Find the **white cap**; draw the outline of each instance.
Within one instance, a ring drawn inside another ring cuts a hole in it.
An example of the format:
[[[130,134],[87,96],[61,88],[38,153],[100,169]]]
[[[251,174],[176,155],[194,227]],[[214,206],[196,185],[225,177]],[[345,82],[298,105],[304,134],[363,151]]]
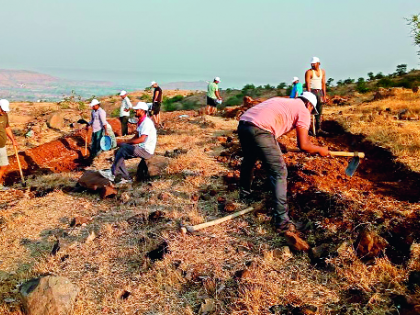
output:
[[[216,81],[220,82],[220,77],[216,77],[215,76],[214,81]]]
[[[299,80],[299,78],[298,77],[294,77],[292,82],[300,81]]]
[[[10,111],[10,106],[8,105],[10,105],[9,101],[5,99],[1,99],[0,102],[0,106],[3,111],[8,112]]]
[[[90,104],[90,107],[92,107],[96,105],[100,104],[100,101],[96,100],[98,99],[93,99]]]
[[[150,85],[152,86],[158,82],[152,81]]]
[[[142,109],[140,110],[148,111],[149,109],[149,105],[148,107],[147,103],[143,102],[138,102],[137,105],[136,105],[131,109],[136,110]]]
[[[313,57],[311,61],[311,64],[320,63],[320,59],[317,57]]]
[[[127,92],[124,90],[123,89],[120,93],[120,97],[121,96],[127,95]]]
[[[308,101],[314,106],[314,111],[315,109],[316,114],[320,114],[319,113],[316,107],[317,105],[317,97],[313,93],[305,91],[298,97],[301,98],[306,99]]]

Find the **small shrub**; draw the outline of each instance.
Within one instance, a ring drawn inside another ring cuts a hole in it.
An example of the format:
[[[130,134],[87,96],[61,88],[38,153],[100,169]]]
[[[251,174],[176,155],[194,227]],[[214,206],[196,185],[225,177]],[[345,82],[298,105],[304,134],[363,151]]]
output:
[[[148,94],[145,94],[141,95],[139,99],[147,103],[153,102],[152,101],[152,96]]]
[[[116,107],[118,108],[113,109],[111,113],[111,117],[119,117],[120,113],[120,108]]]
[[[240,93],[240,95],[230,97],[224,104],[226,106],[234,106],[242,104],[243,100],[242,101],[243,97]]]
[[[356,91],[360,93],[366,93],[370,91],[370,90],[367,86],[366,82],[364,80],[362,81],[358,81],[356,85]]]
[[[79,101],[78,104],[78,110],[79,110],[81,111],[86,109],[86,103],[82,101]]]

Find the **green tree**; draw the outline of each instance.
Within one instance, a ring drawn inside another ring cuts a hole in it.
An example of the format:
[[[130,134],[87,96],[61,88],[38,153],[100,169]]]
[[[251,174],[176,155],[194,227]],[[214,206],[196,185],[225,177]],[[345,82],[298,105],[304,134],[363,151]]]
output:
[[[251,84],[246,84],[242,89],[243,92],[245,92],[249,90],[253,90],[255,89],[255,85]]]
[[[269,85],[271,84],[266,84],[263,88],[266,90],[274,90],[275,88],[276,87]]]
[[[326,86],[329,87],[333,84],[331,83],[335,80],[333,78],[329,78],[326,83]]]
[[[407,64],[399,64],[401,65],[397,65],[395,74],[398,76],[402,76],[406,74],[407,72]]]
[[[277,89],[285,89],[287,85],[285,82],[281,82],[277,87]]]
[[[370,72],[366,75],[368,75],[368,80],[371,81],[375,80],[375,76],[373,72]]]
[[[375,79],[379,80],[384,78],[384,76],[382,72],[379,72],[375,77]]]
[[[406,19],[408,22],[409,27],[410,25],[411,30],[411,34],[414,40],[414,45],[419,47],[418,55],[419,54],[420,56],[420,14],[415,14],[417,15],[412,15],[411,17]]]
[[[344,79],[344,84],[347,84],[345,85],[350,84],[351,84],[355,82],[355,80],[350,78],[349,78],[345,80]]]
[[[361,83],[366,81],[365,80],[363,77],[362,77],[358,78],[358,79],[357,83]]]

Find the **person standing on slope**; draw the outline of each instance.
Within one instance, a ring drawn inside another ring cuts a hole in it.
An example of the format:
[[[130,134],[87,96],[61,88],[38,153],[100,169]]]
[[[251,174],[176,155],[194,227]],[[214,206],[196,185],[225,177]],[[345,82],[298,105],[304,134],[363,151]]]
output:
[[[320,147],[311,143],[308,135],[311,112],[317,113],[317,101],[316,96],[309,92],[305,92],[296,99],[275,97],[261,103],[249,109],[241,116],[238,128],[238,134],[243,153],[243,159],[240,174],[240,199],[247,201],[252,197],[251,188],[254,167],[257,159],[263,161],[263,167],[267,173],[274,204],[271,214],[274,225],[278,233],[295,232],[296,227],[289,217],[289,211],[287,201],[287,170],[278,141],[278,138],[296,128],[298,147],[304,151],[313,154],[317,153],[323,156],[327,156],[329,152],[327,147]]]
[[[219,90],[218,84],[220,83],[220,79],[219,77],[215,77],[213,82],[212,82],[208,84],[207,99],[206,114],[209,115],[215,114],[217,111],[217,105],[221,103],[222,99],[220,95]]]
[[[17,143],[14,138],[12,131],[9,124],[8,112],[10,111],[10,106],[9,102],[5,99],[1,99],[0,102],[0,191],[4,191],[9,189],[3,185],[3,181],[4,183],[3,177],[7,167],[9,164],[7,152],[5,147],[6,143],[7,137],[12,141],[13,146],[17,147]]]
[[[130,109],[132,108],[132,104],[128,96],[127,97],[127,92],[123,90],[123,91],[120,92],[120,96],[122,100],[120,108],[120,113],[119,117],[121,124],[122,137],[128,135],[128,122],[130,115]]]
[[[294,77],[293,79],[292,86],[292,90],[290,96],[290,98],[298,98],[303,92],[303,87],[301,83],[300,84],[299,79],[298,77]]]
[[[147,104],[143,102],[139,102],[133,109],[138,120],[137,127],[137,131],[134,137],[128,140],[118,140],[117,144],[120,148],[116,152],[114,161],[111,170],[117,181],[121,177],[120,183],[131,183],[132,181],[130,176],[125,166],[125,160],[135,158],[142,158],[141,163],[146,163],[143,161],[152,157],[155,150],[157,139],[157,133],[153,122],[147,115],[148,109],[149,109]]]
[[[161,117],[160,113],[161,109],[161,105],[163,98],[163,92],[160,86],[154,81],[152,82],[151,83],[151,87],[154,89],[152,102],[152,112],[151,110],[152,115],[152,119],[157,127],[162,127],[161,122]]]
[[[87,130],[91,125],[92,131],[91,150],[90,157],[92,160],[101,152],[100,141],[103,135],[108,135],[108,127],[107,129],[108,124],[106,118],[106,112],[100,107],[100,103],[97,99],[93,99],[90,104],[91,109],[92,107],[91,115],[91,119],[86,128]]]
[[[314,56],[311,61],[311,69],[307,70],[305,76],[306,88],[308,92],[311,92],[316,95],[318,104],[317,108],[318,112],[315,116],[315,130],[317,134],[325,133],[321,128],[323,103],[327,101],[326,80],[326,75],[325,70],[320,68],[320,59]]]

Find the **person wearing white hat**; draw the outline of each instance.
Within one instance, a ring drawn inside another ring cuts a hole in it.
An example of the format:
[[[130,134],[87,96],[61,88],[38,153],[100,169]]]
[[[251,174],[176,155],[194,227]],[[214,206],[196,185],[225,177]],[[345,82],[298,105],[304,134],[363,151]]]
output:
[[[243,159],[240,174],[240,198],[245,201],[252,200],[251,186],[255,162],[259,159],[263,162],[263,166],[268,175],[268,179],[274,204],[271,214],[272,222],[279,233],[292,232],[296,229],[288,214],[287,195],[287,170],[278,141],[278,138],[296,128],[297,138],[297,144],[301,150],[313,154],[319,154],[324,157],[329,154],[328,148],[317,146],[311,143],[308,133],[310,125],[310,117],[312,112],[317,113],[317,103],[316,96],[309,92],[305,92],[296,99],[275,97],[267,100],[249,109],[241,116],[238,128],[238,132],[243,154]]]
[[[215,114],[217,111],[217,105],[221,103],[222,99],[220,95],[219,90],[218,84],[220,83],[220,78],[215,76],[214,81],[208,84],[207,93],[207,99],[206,114],[209,115]]]
[[[315,125],[316,133],[318,134],[327,133],[321,130],[322,117],[322,111],[323,103],[327,101],[326,78],[326,74],[325,70],[320,68],[320,59],[317,57],[313,57],[311,61],[311,69],[307,70],[305,74],[305,79],[306,87],[307,91],[315,94],[317,98],[318,103],[317,107],[319,114],[315,115],[315,121],[316,119]]]
[[[290,98],[296,98],[300,96],[303,92],[303,87],[301,83],[300,84],[299,79],[298,77],[294,77],[292,83],[292,90],[290,96]]]
[[[132,104],[125,90],[120,91],[120,96],[122,100],[120,107],[120,112],[119,117],[121,124],[122,136],[124,136],[128,134],[128,120],[130,116],[130,109],[132,108]]]
[[[8,157],[5,145],[6,145],[7,137],[11,140],[13,146],[17,147],[17,143],[14,138],[12,131],[9,124],[8,113],[10,110],[10,106],[9,101],[5,99],[1,99],[0,102],[0,190],[7,190],[7,187],[3,186],[3,181],[4,183],[3,177],[7,167],[9,164]]]
[[[152,119],[157,127],[162,127],[161,122],[161,117],[160,113],[161,109],[161,105],[163,98],[163,92],[161,88],[158,84],[157,82],[153,81],[151,82],[151,86],[154,90],[153,92],[152,103],[152,110],[151,108]]]
[[[138,104],[133,107],[133,109],[138,120],[136,133],[133,138],[126,140],[118,140],[116,144],[120,147],[116,152],[114,162],[111,169],[112,173],[115,177],[116,181],[120,181],[122,183],[132,182],[130,175],[125,166],[125,160],[135,158],[140,158],[142,159],[140,163],[147,169],[146,160],[152,157],[155,151],[157,140],[157,133],[153,122],[147,115],[149,108],[145,102],[138,102]]]
[[[100,106],[100,102],[96,99],[92,99],[90,106],[92,110],[91,113],[91,119],[86,128],[92,127],[91,145],[90,158],[93,159],[101,152],[100,141],[103,135],[109,135],[110,127],[106,119],[106,112]]]

